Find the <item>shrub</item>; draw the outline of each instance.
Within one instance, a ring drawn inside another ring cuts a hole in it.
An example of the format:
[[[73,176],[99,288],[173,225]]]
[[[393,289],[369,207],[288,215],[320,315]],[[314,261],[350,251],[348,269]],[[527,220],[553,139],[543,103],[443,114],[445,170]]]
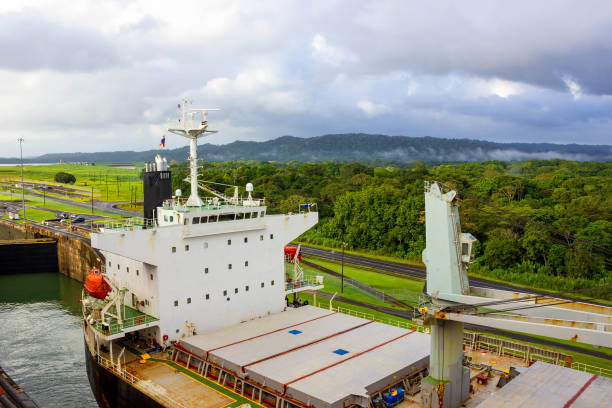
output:
[[[54,180],[57,182],[67,184],[72,184],[76,182],[76,179],[74,175],[64,172],[59,172],[55,174]]]

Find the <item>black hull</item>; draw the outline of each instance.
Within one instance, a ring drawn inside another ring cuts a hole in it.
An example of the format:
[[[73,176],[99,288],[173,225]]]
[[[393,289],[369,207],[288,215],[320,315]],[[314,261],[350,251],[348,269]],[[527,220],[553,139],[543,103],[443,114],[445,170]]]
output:
[[[136,407],[151,408],[165,408],[160,404],[102,366],[93,358],[85,342],[85,358],[88,378],[94,395],[99,406],[103,408],[132,408]]]

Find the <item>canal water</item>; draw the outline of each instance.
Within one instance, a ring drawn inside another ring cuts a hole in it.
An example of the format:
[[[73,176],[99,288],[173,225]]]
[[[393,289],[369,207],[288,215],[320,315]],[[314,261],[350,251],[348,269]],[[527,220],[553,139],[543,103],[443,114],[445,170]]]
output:
[[[0,364],[5,370],[41,408],[97,407],[87,379],[81,323],[80,300],[82,284],[61,274],[23,274],[21,275],[0,275]]]

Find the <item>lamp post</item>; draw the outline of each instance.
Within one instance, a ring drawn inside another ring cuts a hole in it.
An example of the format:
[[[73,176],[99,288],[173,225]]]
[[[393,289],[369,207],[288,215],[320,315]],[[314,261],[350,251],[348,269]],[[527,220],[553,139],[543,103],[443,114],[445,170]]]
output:
[[[18,137],[18,141],[20,145],[20,154],[21,174],[22,198],[23,218],[25,222],[26,215],[25,204],[24,180],[23,171],[23,163],[22,146],[24,139],[20,137],[19,139]]]
[[[342,244],[342,248],[341,275],[341,293],[343,293],[344,283],[344,271],[343,273],[344,265],[344,256],[345,248],[347,244],[348,243],[344,242]]]

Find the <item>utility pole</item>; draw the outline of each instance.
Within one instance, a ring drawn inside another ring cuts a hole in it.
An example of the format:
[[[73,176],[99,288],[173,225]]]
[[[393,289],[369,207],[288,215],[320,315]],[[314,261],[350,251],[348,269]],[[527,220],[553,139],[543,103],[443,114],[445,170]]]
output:
[[[344,285],[344,271],[343,273],[344,267],[344,256],[345,248],[347,244],[348,243],[344,242],[342,244],[342,248],[341,275],[341,293],[343,293]]]
[[[46,192],[47,188],[46,185],[43,189],[43,208],[46,208]]]
[[[24,221],[26,217],[25,200],[24,182],[23,169],[23,163],[22,146],[24,139],[20,137],[18,141],[20,145],[20,155],[21,173],[21,177],[22,197],[23,217]]]
[[[94,211],[94,187],[92,183],[91,192],[91,212],[93,215]]]

